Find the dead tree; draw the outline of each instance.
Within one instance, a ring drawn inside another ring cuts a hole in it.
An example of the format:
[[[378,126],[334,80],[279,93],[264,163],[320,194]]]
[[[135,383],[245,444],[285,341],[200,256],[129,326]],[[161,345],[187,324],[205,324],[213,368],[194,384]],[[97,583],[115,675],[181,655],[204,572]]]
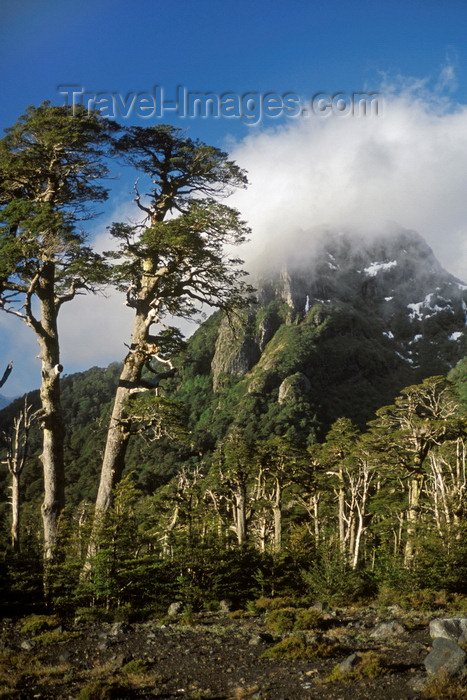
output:
[[[4,385],[8,378],[12,370],[13,366],[13,362],[11,361],[8,365],[1,379],[0,380],[0,388]]]
[[[2,463],[6,465],[11,476],[11,501],[12,515],[11,538],[13,551],[20,552],[20,519],[21,499],[20,478],[28,457],[29,435],[30,427],[40,412],[31,413],[32,406],[27,404],[27,397],[25,397],[25,403],[19,415],[14,419],[12,429],[7,433],[3,432],[3,438],[6,451],[6,456]]]

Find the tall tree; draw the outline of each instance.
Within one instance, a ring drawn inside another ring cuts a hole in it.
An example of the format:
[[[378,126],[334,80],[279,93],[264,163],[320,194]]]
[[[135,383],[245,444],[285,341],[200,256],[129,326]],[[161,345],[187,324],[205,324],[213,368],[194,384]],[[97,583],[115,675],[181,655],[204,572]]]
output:
[[[37,415],[31,413],[32,407],[28,404],[26,395],[24,405],[18,416],[14,418],[11,430],[3,433],[3,440],[5,448],[5,458],[1,462],[6,465],[11,476],[11,507],[12,511],[11,542],[13,551],[20,552],[20,528],[21,494],[20,482],[22,473],[28,457],[29,437],[30,428]]]
[[[162,360],[170,364],[170,354],[181,338],[173,327],[165,325],[171,316],[195,318],[199,305],[206,305],[230,311],[247,303],[247,287],[242,279],[244,273],[238,268],[239,260],[228,256],[225,249],[243,242],[248,231],[237,211],[219,202],[219,198],[229,193],[232,187],[244,186],[247,180],[243,171],[220,150],[188,138],[178,129],[165,125],[149,128],[133,127],[118,141],[117,152],[149,181],[149,193],[143,196],[135,185],[136,203],[146,218],[141,225],[114,224],[111,232],[121,245],[115,255],[120,261],[116,266],[119,288],[126,293],[128,305],[136,311],[129,350],[125,358],[109,427],[96,504],[96,522],[111,504],[113,490],[121,477],[125,462],[125,456],[131,433],[130,399],[136,393],[152,385],[141,377],[144,368],[153,369],[153,361]],[[161,376],[156,370],[153,386],[157,385]],[[155,335],[151,333],[152,326],[159,326]]]
[[[74,299],[77,294],[90,290],[103,279],[104,267],[101,259],[87,246],[81,229],[82,221],[93,216],[88,204],[105,200],[108,192],[98,181],[109,173],[103,160],[114,125],[85,111],[75,110],[75,116],[67,107],[55,107],[45,103],[36,108],[32,107],[7,131],[0,145],[0,308],[25,322],[34,332],[40,347],[42,411],[40,421],[43,434],[42,460],[44,477],[44,498],[42,509],[45,561],[51,563],[56,547],[58,518],[64,506],[63,424],[60,403],[60,352],[57,319],[62,305]]]
[[[462,432],[462,421],[457,412],[458,404],[453,392],[452,384],[442,376],[427,377],[421,384],[406,387],[396,399],[394,405],[383,407],[377,411],[377,419],[369,423],[374,433],[378,437],[381,451],[393,454],[395,462],[402,468],[403,478],[407,481],[408,504],[406,512],[406,540],[404,558],[405,565],[410,567],[415,555],[415,539],[420,513],[421,498],[427,475],[425,462],[431,450],[449,440],[455,440]]]
[[[287,437],[274,436],[258,444],[258,452],[259,470],[257,475],[258,489],[257,498],[268,505],[272,513],[273,551],[276,553],[280,552],[282,544],[283,518],[283,503],[285,490],[292,485],[305,462],[305,453],[300,451]]]

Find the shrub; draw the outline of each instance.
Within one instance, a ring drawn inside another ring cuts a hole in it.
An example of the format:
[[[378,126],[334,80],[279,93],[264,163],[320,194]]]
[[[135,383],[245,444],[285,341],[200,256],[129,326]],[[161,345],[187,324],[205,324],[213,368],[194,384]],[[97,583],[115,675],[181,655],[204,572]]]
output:
[[[120,674],[127,675],[144,673],[148,670],[149,664],[145,661],[141,659],[133,659],[123,666],[120,670]]]
[[[272,647],[266,650],[261,656],[261,658],[272,659],[304,659],[308,658],[307,653],[307,646],[305,640],[300,636],[292,636],[284,639]]]
[[[326,658],[332,658],[343,654],[349,651],[339,643],[330,641],[325,638],[308,644],[306,640],[303,636],[296,635],[285,638],[262,654],[261,658],[280,659],[303,659]]]
[[[56,628],[58,629],[48,630],[34,637],[34,641],[40,645],[45,646],[52,644],[59,643],[63,643],[69,641],[73,639],[77,639],[81,637],[81,632],[64,631],[60,628]]]
[[[467,697],[467,679],[454,679],[446,674],[440,672],[431,677],[426,684],[423,690],[423,696],[432,700],[439,700],[443,698],[456,700]]]
[[[254,602],[254,604],[257,610],[275,610],[292,607],[293,599],[289,597],[280,597],[274,598],[262,596]]]
[[[37,634],[57,627],[60,623],[58,617],[55,615],[38,615],[34,614],[25,619],[20,631],[25,634]]]
[[[95,681],[82,688],[76,700],[111,700],[117,697],[115,690],[115,686],[105,681]]]
[[[388,670],[380,656],[373,651],[362,654],[360,663],[354,669],[347,671],[342,671],[338,663],[325,680],[326,683],[336,683],[349,682],[354,680],[367,679],[374,679],[387,674]]]
[[[271,632],[278,633],[290,632],[294,629],[295,621],[295,610],[288,608],[282,608],[284,609],[272,610],[267,613],[265,623],[266,629]]]
[[[296,617],[294,625],[294,630],[306,630],[315,629],[319,627],[322,622],[323,618],[322,613],[318,610],[312,609],[307,610],[297,610]]]

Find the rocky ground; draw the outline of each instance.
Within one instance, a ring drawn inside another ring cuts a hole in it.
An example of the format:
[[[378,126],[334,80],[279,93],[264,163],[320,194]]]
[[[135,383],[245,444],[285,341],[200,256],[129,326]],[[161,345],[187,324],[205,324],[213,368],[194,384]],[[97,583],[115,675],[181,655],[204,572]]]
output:
[[[195,698],[226,699],[257,698],[265,700],[303,700],[314,698],[340,700],[422,698],[427,677],[423,662],[431,647],[428,624],[438,613],[407,613],[396,607],[383,609],[369,608],[331,610],[315,615],[314,629],[278,631],[285,620],[264,611],[252,613],[240,612],[181,614],[168,618],[140,623],[99,623],[76,620],[68,624],[53,618],[28,618],[20,620],[3,620],[0,657],[0,698],[78,698],[82,700],[100,700],[106,698]],[[358,667],[346,673],[335,674],[334,683],[327,679],[335,667],[355,652],[372,662]],[[283,639],[288,639],[286,653],[296,658],[265,658],[265,652],[272,650]]]

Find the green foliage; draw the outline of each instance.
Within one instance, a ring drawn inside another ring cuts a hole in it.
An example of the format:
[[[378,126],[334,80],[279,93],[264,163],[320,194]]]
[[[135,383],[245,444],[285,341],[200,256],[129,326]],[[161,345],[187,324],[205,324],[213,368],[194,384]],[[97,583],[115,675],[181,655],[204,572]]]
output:
[[[96,680],[98,681],[93,681],[82,688],[77,696],[77,700],[111,700],[114,698],[119,697],[118,689],[114,683],[108,681]]]
[[[309,653],[309,649],[304,638],[300,636],[290,636],[292,637],[287,637],[265,651],[261,656],[261,658],[272,659],[306,659],[310,658]]]
[[[269,598],[269,597],[263,595],[254,602],[254,606],[256,610],[262,611],[266,610],[277,610],[291,607],[293,602],[292,598],[286,597]]]
[[[323,619],[323,615],[319,610],[313,609],[306,610],[299,610],[297,611],[294,625],[294,629],[298,631],[303,630],[311,630],[319,628],[321,626]]]
[[[312,598],[335,605],[351,603],[372,598],[376,592],[377,588],[374,574],[369,570],[354,570],[349,566],[338,547],[326,544],[318,549],[314,562],[306,569],[302,569],[301,574],[308,595]]]
[[[301,660],[321,658],[333,658],[346,652],[346,650],[341,644],[324,639],[316,642],[308,643],[305,637],[296,635],[287,637],[265,651],[260,658],[273,659],[290,659]]]
[[[36,634],[55,628],[59,625],[59,620],[56,615],[41,615],[35,614],[28,617],[24,622],[21,629],[21,632],[27,634]]]
[[[149,667],[148,662],[141,659],[133,659],[127,663],[120,669],[119,673],[122,675],[127,675],[144,673]]]
[[[0,236],[2,293],[8,289],[10,293],[2,298],[8,309],[12,308],[12,299],[28,291],[29,284],[37,273],[46,290],[45,280],[52,285],[57,297],[57,313],[61,302],[73,297],[79,289],[89,288],[106,277],[106,270],[101,258],[84,244],[85,240],[77,223],[85,218],[92,218],[88,203],[107,199],[107,190],[97,182],[107,176],[108,170],[102,159],[110,144],[112,131],[118,130],[118,126],[103,121],[83,110],[78,110],[73,119],[69,108],[52,106],[47,102],[36,108],[29,107],[25,114],[10,128],[6,130],[6,136],[0,140],[0,167],[3,175],[1,189]],[[30,290],[37,295],[37,281]],[[25,312],[31,318],[31,310],[27,304]],[[38,327],[31,323],[37,333]]]
[[[356,680],[365,679],[374,679],[386,675],[389,671],[381,656],[374,652],[361,653],[361,659],[357,666],[353,669],[348,671],[342,671],[337,664],[325,681],[327,683],[350,683]]]
[[[432,700],[441,700],[445,698],[451,700],[459,700],[467,696],[467,679],[463,678],[454,678],[446,673],[439,672],[428,679],[426,684],[423,689],[423,697]]]
[[[294,609],[280,609],[278,610],[273,610],[267,613],[265,623],[266,629],[271,632],[278,633],[291,632],[294,628],[296,618]]]
[[[311,609],[307,610],[302,610],[290,608],[283,608],[270,610],[267,614],[265,620],[265,625],[268,630],[275,633],[281,633],[293,631],[309,630],[318,628],[322,621],[322,614],[320,611]]]
[[[46,631],[34,637],[34,641],[41,646],[47,646],[52,644],[61,643],[65,643],[70,640],[77,639],[81,636],[81,632],[74,632],[66,630],[63,631],[60,627],[53,630]]]

